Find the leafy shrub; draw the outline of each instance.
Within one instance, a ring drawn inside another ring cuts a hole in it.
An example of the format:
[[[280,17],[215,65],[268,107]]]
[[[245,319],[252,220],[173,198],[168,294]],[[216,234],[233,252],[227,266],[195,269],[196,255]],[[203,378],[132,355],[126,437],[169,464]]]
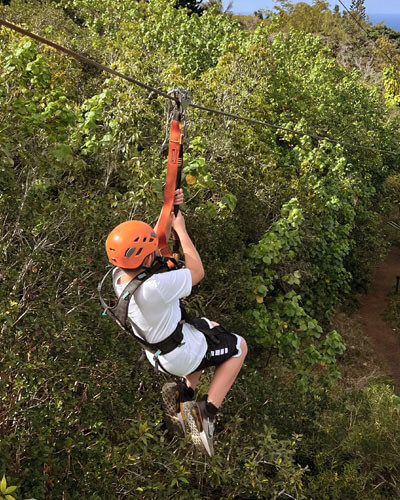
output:
[[[163,100],[84,66],[3,28],[0,32],[0,181],[1,253],[3,258],[0,297],[2,371],[1,375],[0,464],[12,484],[20,484],[20,495],[41,498],[173,498],[179,492],[180,498],[252,497],[268,499],[283,493],[301,498],[309,459],[298,462],[303,445],[300,429],[311,429],[310,415],[320,416],[327,388],[338,375],[336,359],[345,349],[340,336],[328,325],[336,306],[366,274],[370,265],[385,246],[378,229],[386,180],[398,168],[392,155],[353,148],[353,144],[398,151],[398,122],[386,120],[384,101],[377,88],[365,88],[358,73],[341,68],[320,40],[295,30],[281,36],[262,23],[251,33],[242,31],[235,22],[210,10],[199,18],[174,10],[172,2],[88,2],[81,0],[52,4],[14,0],[10,7],[1,7],[0,15],[130,73],[141,80],[161,88],[178,85],[192,90],[194,101],[293,128],[340,139],[341,145],[209,115],[190,109],[183,182],[188,225],[205,264],[207,277],[187,305],[196,314],[206,313],[248,337],[251,347],[248,368],[236,383],[221,417],[219,452],[210,460],[194,456],[188,443],[166,436],[158,397],[162,382],[148,366],[132,371],[140,350],[100,314],[95,291],[106,262],[102,245],[109,230],[124,219],[139,218],[154,223],[160,209],[166,157],[160,150],[164,137]],[[264,408],[264,393],[276,394],[274,377],[268,375],[269,361],[283,381],[289,380],[293,399],[276,400],[269,414]],[[315,401],[304,425],[295,407],[302,401]],[[372,485],[363,479],[373,469],[356,468],[354,484]],[[290,423],[281,424],[287,407],[293,409]],[[381,462],[388,489],[394,481]]]
[[[315,469],[314,477],[310,479],[308,493],[310,497],[317,496],[322,499],[363,499],[368,491],[368,497],[373,499],[398,498],[399,494],[398,482],[400,473],[400,466],[398,450],[399,422],[399,399],[390,386],[373,385],[360,395],[353,394],[352,399],[348,398],[345,404],[340,405],[337,410],[325,415],[321,423],[320,438],[323,444],[315,456]]]

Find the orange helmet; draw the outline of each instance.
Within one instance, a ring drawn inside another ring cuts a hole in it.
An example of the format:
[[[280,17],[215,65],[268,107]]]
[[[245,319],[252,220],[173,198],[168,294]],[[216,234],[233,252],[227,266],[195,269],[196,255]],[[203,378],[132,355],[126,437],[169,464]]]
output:
[[[142,221],[131,220],[122,223],[115,227],[108,236],[106,242],[106,250],[108,257],[110,263],[117,266],[130,269],[134,269],[140,267],[144,259],[158,248],[158,238],[152,227]]]

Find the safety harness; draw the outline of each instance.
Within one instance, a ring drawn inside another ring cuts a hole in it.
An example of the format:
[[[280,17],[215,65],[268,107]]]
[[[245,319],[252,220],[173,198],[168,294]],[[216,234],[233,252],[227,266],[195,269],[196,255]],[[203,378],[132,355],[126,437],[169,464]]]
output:
[[[108,316],[115,320],[120,327],[125,331],[130,334],[143,345],[145,349],[153,353],[156,365],[160,364],[158,356],[169,353],[181,344],[183,338],[182,327],[182,319],[178,324],[176,328],[167,338],[160,342],[156,343],[150,343],[145,340],[144,332],[128,315],[130,301],[137,289],[154,274],[168,272],[172,268],[171,264],[175,266],[176,262],[166,258],[157,257],[152,267],[145,270],[128,283],[121,294],[117,302],[112,305],[106,303],[101,293],[103,285],[109,274],[113,272],[116,268],[112,266],[102,279],[98,286],[99,298],[101,304],[104,310],[103,315]],[[164,371],[166,370],[161,366]]]
[[[178,323],[175,329],[168,337],[161,341],[156,343],[150,343],[145,340],[145,336],[143,330],[128,316],[130,301],[140,286],[151,277],[156,274],[170,271],[178,268],[176,261],[173,259],[162,257],[156,257],[154,264],[149,268],[142,272],[127,284],[116,303],[112,305],[107,303],[104,299],[101,292],[103,285],[109,274],[113,272],[116,267],[112,266],[102,279],[98,286],[99,300],[104,310],[103,315],[111,317],[123,330],[131,335],[143,345],[145,349],[153,353],[156,371],[160,369],[171,375],[160,363],[159,356],[167,354],[182,345],[183,335],[182,328],[184,323],[191,324],[204,334],[212,339],[217,345],[219,341],[215,335],[218,331],[209,328],[207,322],[200,318],[192,318],[187,312],[180,302],[181,314],[181,319]]]

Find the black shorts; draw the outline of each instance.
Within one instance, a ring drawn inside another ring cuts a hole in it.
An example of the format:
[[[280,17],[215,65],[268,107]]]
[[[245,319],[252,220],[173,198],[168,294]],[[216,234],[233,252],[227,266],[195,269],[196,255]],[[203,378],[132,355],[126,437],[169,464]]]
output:
[[[217,326],[210,330],[215,336],[218,343],[213,341],[209,336],[204,334],[207,342],[207,350],[200,364],[192,373],[199,371],[212,366],[218,366],[239,353],[238,347],[241,341],[240,337],[227,331],[222,326]]]

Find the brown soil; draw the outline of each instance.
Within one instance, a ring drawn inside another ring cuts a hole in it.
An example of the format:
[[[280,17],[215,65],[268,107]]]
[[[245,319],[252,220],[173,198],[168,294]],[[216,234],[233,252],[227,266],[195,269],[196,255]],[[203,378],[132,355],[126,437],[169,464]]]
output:
[[[400,276],[400,247],[393,247],[384,261],[375,266],[373,277],[368,294],[359,298],[360,306],[358,313],[365,328],[365,332],[368,336],[378,358],[382,364],[382,367],[393,379],[398,388],[400,388],[400,336],[384,319],[383,315],[387,307],[388,295],[396,284],[396,276]]]

